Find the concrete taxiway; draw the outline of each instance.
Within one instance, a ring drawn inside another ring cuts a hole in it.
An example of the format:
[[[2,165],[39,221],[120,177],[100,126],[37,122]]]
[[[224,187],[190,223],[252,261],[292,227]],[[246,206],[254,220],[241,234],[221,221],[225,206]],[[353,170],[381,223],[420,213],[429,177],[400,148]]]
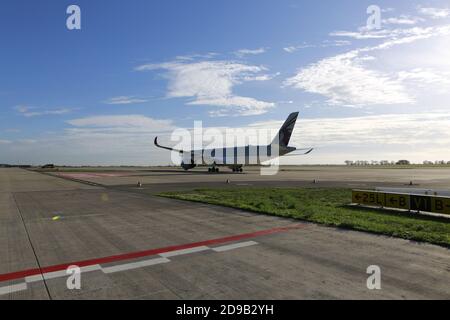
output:
[[[210,186],[215,187],[224,186],[226,178],[231,180],[229,187],[269,185],[274,186],[298,186],[311,184],[311,180],[318,179],[324,185],[341,185],[361,187],[365,184],[403,185],[412,180],[423,186],[441,188],[450,186],[449,170],[445,172],[397,171],[382,171],[350,173],[329,169],[323,171],[313,168],[302,171],[281,171],[278,176],[261,177],[255,169],[239,175],[227,174],[209,175],[199,171],[187,173],[171,170],[117,170],[113,172],[81,172],[51,173],[61,177],[13,168],[0,170],[0,299],[345,299],[450,299],[450,251],[442,247],[358,232],[341,230],[282,218],[255,214],[233,209],[161,198],[153,194],[158,191]],[[368,290],[366,270],[371,265],[381,266],[382,290]],[[80,290],[68,290],[66,269],[70,264],[82,267]],[[135,187],[137,180],[144,184],[140,189]],[[87,185],[73,179],[92,182]]]

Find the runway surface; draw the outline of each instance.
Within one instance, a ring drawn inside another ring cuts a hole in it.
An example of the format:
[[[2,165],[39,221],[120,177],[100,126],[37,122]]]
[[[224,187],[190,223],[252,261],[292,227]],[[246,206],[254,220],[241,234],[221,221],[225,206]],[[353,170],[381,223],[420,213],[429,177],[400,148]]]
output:
[[[256,170],[237,175],[228,174],[208,175],[199,170],[189,174],[172,170],[117,170],[113,172],[67,172],[63,178],[19,169],[0,169],[0,299],[344,299],[450,299],[450,251],[441,247],[358,232],[341,230],[282,218],[254,214],[238,210],[156,197],[155,192],[199,187],[280,186],[349,186],[362,187],[366,185],[402,186],[412,180],[424,187],[449,188],[449,169],[404,171],[373,169],[354,172],[331,169],[322,170],[311,168],[305,170],[280,172],[277,176],[261,177]],[[376,264],[381,268],[382,290],[368,290],[366,268]],[[66,268],[72,264],[81,268],[81,290],[68,290]],[[144,183],[143,188],[136,188],[137,181]],[[88,181],[92,184],[77,182],[70,179]],[[312,179],[318,179],[318,184],[312,184]]]

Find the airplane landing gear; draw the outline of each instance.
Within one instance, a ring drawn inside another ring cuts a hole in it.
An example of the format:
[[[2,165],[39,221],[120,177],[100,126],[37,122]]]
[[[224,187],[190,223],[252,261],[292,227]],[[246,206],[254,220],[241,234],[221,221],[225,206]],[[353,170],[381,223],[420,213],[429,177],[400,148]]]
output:
[[[208,168],[208,172],[211,173],[219,173],[219,168],[213,167],[212,168]]]

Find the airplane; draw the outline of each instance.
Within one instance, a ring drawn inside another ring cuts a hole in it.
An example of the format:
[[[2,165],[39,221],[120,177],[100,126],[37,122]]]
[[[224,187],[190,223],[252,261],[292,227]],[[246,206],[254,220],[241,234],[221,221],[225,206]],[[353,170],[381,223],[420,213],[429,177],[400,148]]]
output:
[[[296,122],[299,114],[298,111],[290,114],[270,145],[254,146],[248,145],[244,147],[227,147],[212,149],[192,150],[188,151],[175,149],[158,144],[158,137],[155,136],[154,143],[156,147],[179,153],[182,158],[181,167],[186,171],[194,168],[198,165],[209,165],[208,172],[219,173],[219,166],[224,166],[233,170],[233,172],[243,172],[244,165],[255,164],[260,165],[264,162],[283,156],[287,155],[295,151],[304,152],[297,155],[306,155],[312,152],[314,148],[303,149],[299,149],[289,146],[289,142]],[[271,152],[277,148],[278,148],[278,153]]]

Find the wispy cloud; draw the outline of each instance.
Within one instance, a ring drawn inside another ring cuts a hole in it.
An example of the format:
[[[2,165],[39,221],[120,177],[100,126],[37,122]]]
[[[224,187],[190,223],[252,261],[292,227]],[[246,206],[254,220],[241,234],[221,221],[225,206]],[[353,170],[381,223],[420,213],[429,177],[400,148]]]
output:
[[[308,44],[305,43],[305,44],[284,47],[283,50],[288,53],[293,53],[299,50],[307,48],[312,48],[315,46]]]
[[[26,117],[33,117],[49,115],[62,115],[70,113],[74,110],[70,108],[62,108],[47,110],[43,110],[40,108],[27,106],[23,105],[20,105],[13,108],[22,115]]]
[[[170,163],[170,152],[157,152],[153,144],[153,140],[156,135],[163,135],[163,143],[176,127],[171,120],[156,119],[146,116],[145,115],[115,115],[93,116],[68,120],[69,127],[59,134],[51,133],[42,133],[36,136],[0,143],[0,150],[1,162],[13,162],[22,161],[26,163],[53,163],[75,165],[122,165],[127,164],[134,165],[165,164]]]
[[[99,128],[105,131],[114,132],[159,132],[169,130],[174,128],[173,122],[170,120],[159,120],[141,115],[102,115],[100,116],[93,116],[69,120],[66,122],[69,124],[76,127],[85,128]]]
[[[435,70],[427,68],[416,68],[409,71],[402,71],[398,73],[399,79],[403,81],[414,81],[420,84],[430,84],[442,86],[447,89],[450,85],[450,71],[443,71]]]
[[[257,55],[265,53],[267,50],[266,48],[262,47],[263,48],[253,49],[241,49],[234,52],[234,53],[237,57],[242,58],[249,55]]]
[[[322,60],[306,68],[301,69],[295,76],[290,78],[285,81],[285,85],[322,95],[328,98],[328,103],[332,105],[360,106],[382,104],[388,104],[409,103],[413,101],[407,94],[401,83],[383,73],[364,68],[363,61],[359,59],[356,52],[351,52]]]
[[[117,96],[119,97],[114,97],[109,99],[106,101],[105,102],[106,104],[115,105],[121,105],[136,104],[148,102],[148,100],[134,97],[135,96]]]
[[[212,52],[208,52],[210,53],[201,54],[197,53],[185,55],[180,55],[176,57],[175,56],[175,60],[186,61],[193,61],[199,59],[212,59],[219,55],[218,53]]]
[[[426,20],[423,18],[406,15],[399,15],[401,16],[387,18],[382,20],[382,23],[388,25],[414,25],[420,22],[424,22]]]
[[[427,7],[423,7],[419,6],[418,9],[419,13],[420,13],[433,19],[438,19],[445,18],[450,16],[450,9],[448,8],[441,8]]]
[[[4,130],[5,132],[10,133],[17,133],[21,132],[21,130],[17,128],[8,128]]]
[[[378,39],[383,39],[400,40],[404,38],[424,35],[431,36],[433,31],[437,30],[438,27],[423,27],[401,28],[397,28],[391,29],[387,28],[378,30],[376,29],[369,29],[366,27],[361,27],[356,31],[334,31],[330,33],[330,36],[337,37],[347,37],[352,38],[357,40]]]
[[[167,97],[172,98],[193,98],[186,104],[191,105],[205,105],[221,107],[226,107],[221,111],[231,114],[250,115],[261,114],[266,112],[276,105],[271,102],[261,101],[251,97],[244,97],[233,94],[233,87],[247,81],[262,81],[269,80],[271,77],[265,74],[266,68],[259,66],[254,66],[231,61],[204,61],[188,63],[184,63],[176,61],[166,63],[141,65],[135,69],[139,71],[148,71],[161,69],[167,71],[166,75],[169,80]]]
[[[337,37],[346,37],[355,39],[359,40],[372,39],[383,39],[388,37],[388,31],[386,30],[373,30],[361,29],[358,31],[334,31],[329,34],[330,36]]]
[[[361,35],[360,39],[364,39],[364,36],[379,36],[384,39],[380,44],[372,46],[359,48],[343,54],[321,60],[304,68],[299,69],[296,75],[286,80],[284,84],[295,88],[322,95],[328,98],[328,103],[332,105],[360,106],[377,105],[406,104],[415,103],[415,97],[408,92],[405,80],[420,79],[430,81],[430,79],[438,79],[436,75],[432,78],[430,70],[426,73],[417,71],[413,74],[390,71],[386,72],[368,67],[368,63],[376,59],[372,54],[378,51],[387,50],[399,45],[410,44],[420,40],[429,39],[433,37],[446,36],[450,35],[450,25],[423,28],[417,27],[406,29],[383,30],[375,31],[360,30],[356,34]],[[440,79],[446,75],[442,74]],[[357,37],[351,33],[353,37]]]
[[[312,44],[304,43],[299,45],[284,47],[283,50],[288,53],[293,53],[302,49],[313,48],[319,48],[334,47],[338,47],[351,45],[351,42],[347,40],[335,40],[331,41],[329,40],[325,40],[321,42],[323,43],[317,44]]]

